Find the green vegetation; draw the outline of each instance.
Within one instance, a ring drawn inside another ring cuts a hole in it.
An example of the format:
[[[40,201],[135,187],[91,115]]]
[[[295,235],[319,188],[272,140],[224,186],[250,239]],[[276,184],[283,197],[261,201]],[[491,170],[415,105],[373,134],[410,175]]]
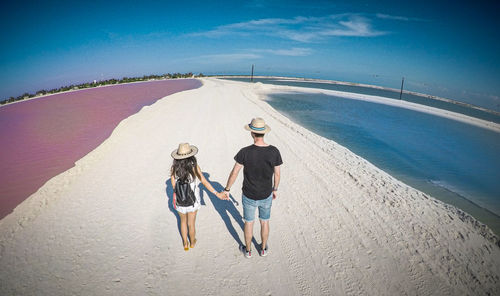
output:
[[[191,73],[175,73],[171,74],[169,73],[161,75],[145,75],[141,77],[124,77],[120,80],[112,78],[112,79],[96,81],[92,82],[88,82],[75,85],[63,86],[59,88],[55,88],[50,90],[45,90],[45,89],[37,91],[35,94],[25,93],[17,97],[11,97],[7,99],[0,101],[1,105],[39,96],[73,90],[83,89],[96,87],[100,86],[118,84],[134,82],[141,81],[158,80],[165,79],[188,78],[195,77],[205,77],[202,73],[195,75]]]

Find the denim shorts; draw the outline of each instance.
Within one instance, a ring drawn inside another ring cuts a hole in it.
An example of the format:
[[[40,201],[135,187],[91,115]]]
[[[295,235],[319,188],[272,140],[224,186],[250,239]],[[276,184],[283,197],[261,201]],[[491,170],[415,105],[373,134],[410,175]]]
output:
[[[249,198],[244,195],[242,196],[242,200],[244,216],[244,220],[247,222],[254,222],[256,208],[258,207],[259,211],[259,220],[266,221],[270,219],[271,208],[272,204],[272,194],[265,199],[261,200],[254,200]]]

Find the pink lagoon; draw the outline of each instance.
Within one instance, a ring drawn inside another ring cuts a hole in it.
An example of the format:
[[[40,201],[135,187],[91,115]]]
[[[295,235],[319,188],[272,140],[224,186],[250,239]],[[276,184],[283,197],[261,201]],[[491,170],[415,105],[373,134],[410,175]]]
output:
[[[197,88],[201,86],[201,81],[193,79],[181,79],[177,80],[163,80],[108,86],[52,95],[0,107],[0,141],[1,145],[0,162],[0,219],[6,216],[18,205],[54,176],[74,166],[75,162],[94,149],[110,135],[119,122],[137,112],[143,107],[152,104],[162,97],[181,91]]]

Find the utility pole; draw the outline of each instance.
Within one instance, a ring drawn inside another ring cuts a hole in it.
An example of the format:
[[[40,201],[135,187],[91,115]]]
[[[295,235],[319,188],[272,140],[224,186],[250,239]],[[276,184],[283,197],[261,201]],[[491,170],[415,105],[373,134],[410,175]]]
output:
[[[253,77],[254,69],[254,65],[252,64],[251,78],[251,82],[253,82]]]
[[[400,94],[400,95],[399,99],[401,100],[402,98],[402,94],[404,81],[404,77],[402,77],[401,89]]]

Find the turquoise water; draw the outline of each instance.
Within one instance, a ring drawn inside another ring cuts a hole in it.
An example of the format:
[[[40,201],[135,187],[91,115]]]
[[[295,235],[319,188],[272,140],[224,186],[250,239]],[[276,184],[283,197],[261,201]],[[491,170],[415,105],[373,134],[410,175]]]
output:
[[[303,87],[324,89],[348,92],[385,97],[395,99],[399,99],[400,95],[400,91],[394,91],[386,89],[381,89],[350,85],[346,85],[295,80],[289,80],[270,78],[256,78],[253,82],[260,82],[268,84],[283,85],[296,86]],[[425,105],[455,112],[490,121],[500,123],[500,114],[498,113],[472,108],[462,105],[428,98],[428,97],[403,93],[401,97],[402,100]],[[227,80],[243,81],[248,82],[250,78],[230,78]]]
[[[273,107],[301,125],[318,134],[333,140],[349,149],[395,177],[416,188],[467,212],[486,224],[496,233],[500,234],[500,133],[445,118],[397,107],[327,95],[295,92],[269,95],[269,102]]]

